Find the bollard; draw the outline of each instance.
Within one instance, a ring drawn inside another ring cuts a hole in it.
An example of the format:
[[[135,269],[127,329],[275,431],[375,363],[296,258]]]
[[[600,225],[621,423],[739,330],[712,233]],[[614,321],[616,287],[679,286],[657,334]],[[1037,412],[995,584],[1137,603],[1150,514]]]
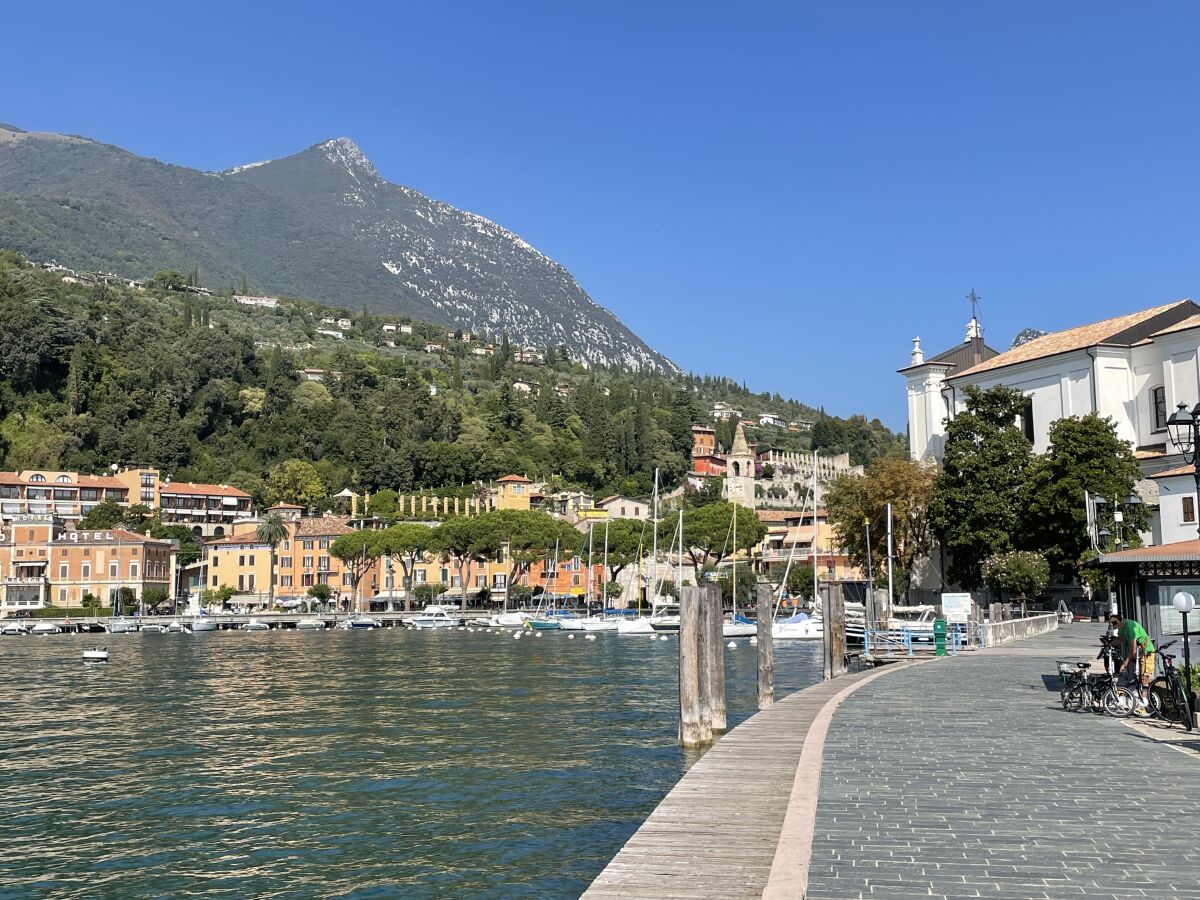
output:
[[[701,734],[699,699],[698,639],[700,588],[684,587],[681,591],[680,603],[679,664],[680,740],[684,747],[698,746],[702,743]]]
[[[757,664],[758,709],[765,709],[773,704],[773,648],[772,615],[773,611],[772,591],[769,585],[758,585],[757,590]]]
[[[942,617],[934,620],[934,634],[935,656],[945,656],[947,653],[947,635],[946,622]]]
[[[727,729],[727,709],[726,704],[722,599],[719,585],[710,584],[703,589],[708,611],[708,625],[709,649],[706,655],[708,670],[704,677],[707,690],[707,701],[710,717],[710,729],[713,734],[723,734]]]
[[[719,647],[715,651],[712,645],[712,612],[707,592],[704,588],[699,588],[696,606],[697,713],[699,738],[702,743],[712,742],[712,704],[714,692],[712,681],[713,653],[722,652]]]

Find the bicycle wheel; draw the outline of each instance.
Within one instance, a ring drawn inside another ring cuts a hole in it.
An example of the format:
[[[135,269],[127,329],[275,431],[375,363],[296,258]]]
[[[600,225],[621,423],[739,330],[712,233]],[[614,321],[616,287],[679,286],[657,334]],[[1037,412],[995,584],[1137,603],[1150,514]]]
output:
[[[1062,703],[1065,710],[1075,712],[1081,710],[1084,704],[1084,693],[1082,687],[1076,686],[1068,689],[1063,697]]]
[[[1103,709],[1108,715],[1117,718],[1126,718],[1133,713],[1137,705],[1137,697],[1133,691],[1124,687],[1114,686],[1104,692],[1102,699]]]
[[[1186,701],[1174,681],[1164,676],[1160,676],[1152,681],[1149,687],[1149,692],[1152,702],[1152,707],[1158,716],[1169,723],[1182,724],[1186,715]]]

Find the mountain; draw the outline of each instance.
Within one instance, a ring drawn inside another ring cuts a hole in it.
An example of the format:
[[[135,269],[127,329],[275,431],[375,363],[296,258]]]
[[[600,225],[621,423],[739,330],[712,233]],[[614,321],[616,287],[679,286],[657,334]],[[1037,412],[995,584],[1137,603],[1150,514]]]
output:
[[[351,139],[338,137],[291,156],[213,173],[162,163],[87,138],[0,126],[0,243],[36,258],[140,278],[166,266],[189,272],[198,267],[206,286],[240,285],[244,273],[255,292],[315,296],[327,304],[389,312],[492,334],[507,332],[515,343],[569,347],[575,357],[593,364],[678,371],[670,361],[650,348],[612,314],[592,300],[567,270],[500,225],[385,180]]]

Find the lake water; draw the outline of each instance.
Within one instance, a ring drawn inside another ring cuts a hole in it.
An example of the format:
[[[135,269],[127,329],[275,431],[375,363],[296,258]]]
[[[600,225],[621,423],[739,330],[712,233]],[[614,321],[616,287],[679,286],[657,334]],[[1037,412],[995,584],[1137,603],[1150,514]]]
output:
[[[0,895],[116,896],[577,897],[680,777],[688,763],[676,742],[676,642],[603,634],[595,642],[556,634],[518,640],[499,633],[386,631],[294,632],[0,638],[5,684],[0,719]],[[754,710],[755,650],[742,640],[725,652],[731,724]],[[789,644],[776,647],[777,687],[784,693],[820,680],[819,644]],[[109,664],[86,666],[79,657],[100,638],[112,653]]]

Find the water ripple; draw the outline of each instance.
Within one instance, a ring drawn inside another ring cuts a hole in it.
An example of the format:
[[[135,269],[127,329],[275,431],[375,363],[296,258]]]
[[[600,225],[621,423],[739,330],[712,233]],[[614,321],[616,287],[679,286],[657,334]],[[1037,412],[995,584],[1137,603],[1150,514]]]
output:
[[[690,764],[676,745],[674,644],[605,634],[597,642],[568,641],[561,635],[518,641],[485,632],[419,633],[390,630],[367,632],[109,636],[110,664],[84,667],[79,656],[95,637],[4,638],[0,652],[9,687],[0,737],[0,895],[52,894],[63,897],[473,897],[575,897],[584,889]],[[731,721],[746,717],[754,700],[755,654],[745,643],[726,653]],[[781,688],[794,689],[819,679],[819,652],[812,644],[776,647],[776,670]]]

